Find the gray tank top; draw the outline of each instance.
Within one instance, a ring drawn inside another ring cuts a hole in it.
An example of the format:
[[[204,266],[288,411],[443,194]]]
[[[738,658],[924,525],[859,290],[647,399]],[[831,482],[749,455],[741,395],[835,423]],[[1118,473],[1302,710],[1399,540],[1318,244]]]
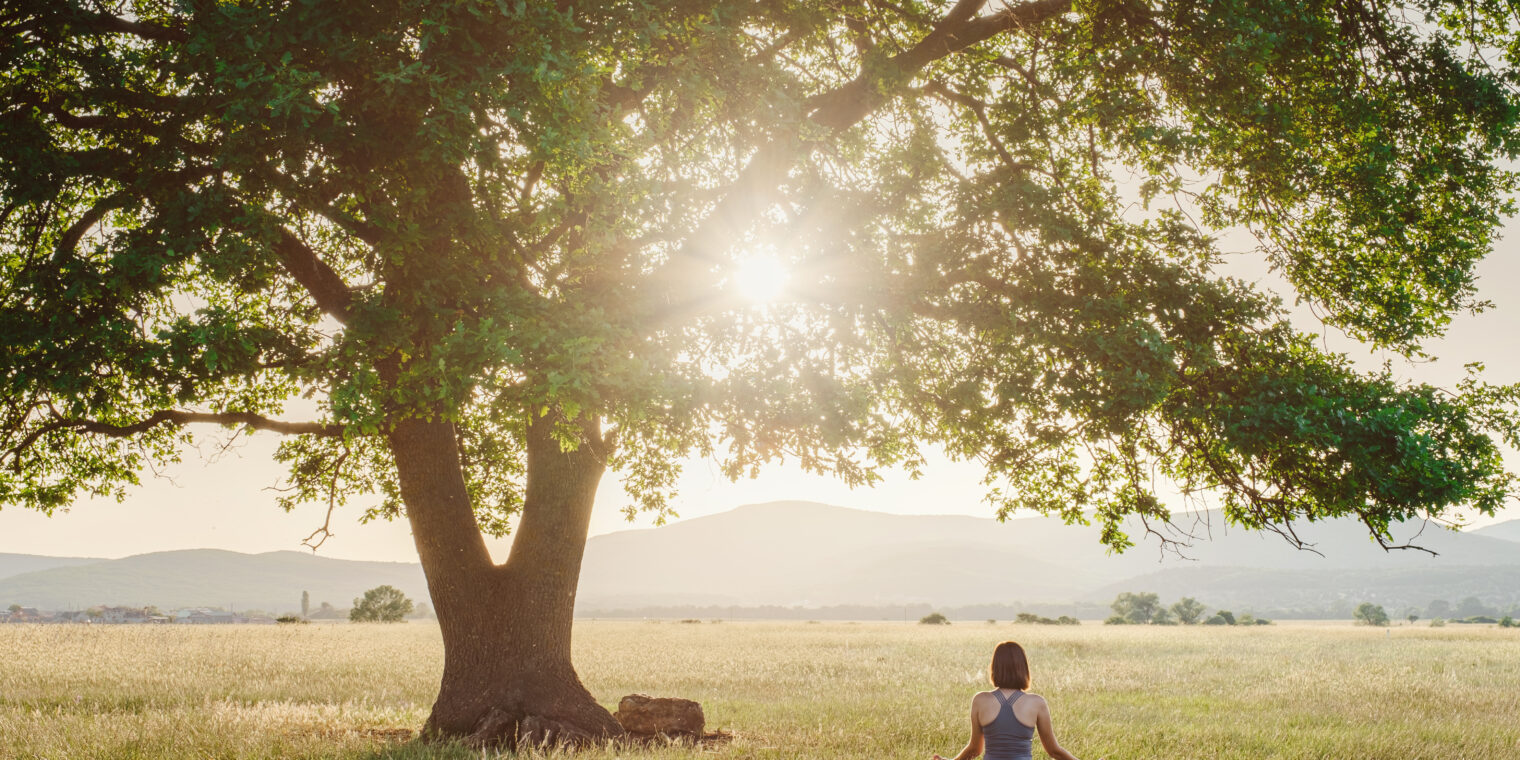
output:
[[[992,691],[1000,704],[1000,709],[993,721],[983,726],[984,746],[984,760],[1032,760],[1032,739],[1035,733],[1035,729],[1020,722],[1014,715],[1012,705],[1025,695],[1023,691],[1017,691],[1011,700],[1005,697],[999,688]]]

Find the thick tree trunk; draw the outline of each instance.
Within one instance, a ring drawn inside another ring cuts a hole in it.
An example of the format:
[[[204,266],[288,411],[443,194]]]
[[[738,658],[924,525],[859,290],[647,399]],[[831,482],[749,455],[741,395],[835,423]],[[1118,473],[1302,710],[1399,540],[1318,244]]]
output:
[[[582,685],[572,665],[570,647],[575,594],[594,496],[605,465],[593,446],[600,444],[595,428],[584,431],[593,441],[572,452],[563,452],[551,435],[553,417],[533,421],[529,427],[527,484],[524,507],[509,560],[502,566],[493,565],[473,515],[464,483],[453,427],[447,423],[408,420],[397,423],[390,437],[404,501],[443,636],[446,659],[441,686],[424,734],[441,738],[464,738],[476,745],[579,744],[600,742],[623,733],[619,725]]]

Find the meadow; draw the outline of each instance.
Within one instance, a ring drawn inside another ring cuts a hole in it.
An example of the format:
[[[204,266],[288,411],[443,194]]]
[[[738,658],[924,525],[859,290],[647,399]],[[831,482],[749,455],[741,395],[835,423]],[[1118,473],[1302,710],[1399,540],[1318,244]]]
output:
[[[708,747],[619,748],[580,753],[586,760],[702,758],[917,758],[957,752],[966,738],[969,696],[983,687],[985,663],[996,641],[1018,639],[1029,649],[1036,690],[1051,701],[1057,734],[1082,760],[1158,758],[1319,758],[1511,760],[1520,756],[1520,630],[1487,628],[1398,626],[1389,631],[1349,626],[1280,624],[1268,627],[1059,627],[961,622],[942,627],[897,623],[583,622],[576,628],[576,659],[587,686],[609,707],[628,692],[687,697],[702,702],[710,728],[732,733],[732,741]],[[0,758],[328,758],[389,760],[481,758],[481,752],[421,744],[410,737],[425,719],[442,663],[437,627],[411,622],[405,625],[207,626],[0,626]]]

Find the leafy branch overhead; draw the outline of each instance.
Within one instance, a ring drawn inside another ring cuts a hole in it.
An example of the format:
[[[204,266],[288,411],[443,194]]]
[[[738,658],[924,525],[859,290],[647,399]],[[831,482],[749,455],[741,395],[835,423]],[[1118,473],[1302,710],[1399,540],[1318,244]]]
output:
[[[196,422],[292,434],[280,452],[293,477],[286,504],[381,493],[371,517],[405,511],[391,436],[402,421],[449,422],[476,526],[501,535],[526,498],[529,438],[546,425],[561,449],[588,452],[620,473],[633,506],[664,513],[685,456],[716,455],[734,478],[781,459],[867,485],[886,467],[920,468],[927,445],[985,463],[996,508],[1032,507],[1076,520],[1095,510],[1111,546],[1124,548],[1123,518],[1167,519],[1166,490],[1218,494],[1233,521],[1291,533],[1293,520],[1355,515],[1384,543],[1394,521],[1447,515],[1460,504],[1491,514],[1513,490],[1497,442],[1516,440],[1515,389],[1473,381],[1451,392],[1358,371],[1293,330],[1273,297],[1218,272],[1222,231],[1250,229],[1265,260],[1332,324],[1376,346],[1413,356],[1460,311],[1479,308],[1472,274],[1512,204],[1517,114],[1514,12],[1502,3],[1382,3],[1245,0],[804,3],[738,0],[485,3],[378,0],[361,11],[342,3],[0,0],[0,396],[0,500],[52,511],[82,493],[115,494],[147,464],[174,459]],[[762,251],[791,272],[786,297],[760,307],[735,294],[739,261]]]

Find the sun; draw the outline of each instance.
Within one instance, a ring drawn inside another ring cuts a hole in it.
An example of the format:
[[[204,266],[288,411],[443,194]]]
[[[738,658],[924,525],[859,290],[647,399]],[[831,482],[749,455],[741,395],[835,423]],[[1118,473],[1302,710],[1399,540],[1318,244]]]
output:
[[[789,277],[789,273],[785,265],[775,257],[767,255],[754,255],[740,259],[737,263],[731,279],[732,286],[737,293],[748,301],[759,304],[771,303],[779,299],[785,291]]]

